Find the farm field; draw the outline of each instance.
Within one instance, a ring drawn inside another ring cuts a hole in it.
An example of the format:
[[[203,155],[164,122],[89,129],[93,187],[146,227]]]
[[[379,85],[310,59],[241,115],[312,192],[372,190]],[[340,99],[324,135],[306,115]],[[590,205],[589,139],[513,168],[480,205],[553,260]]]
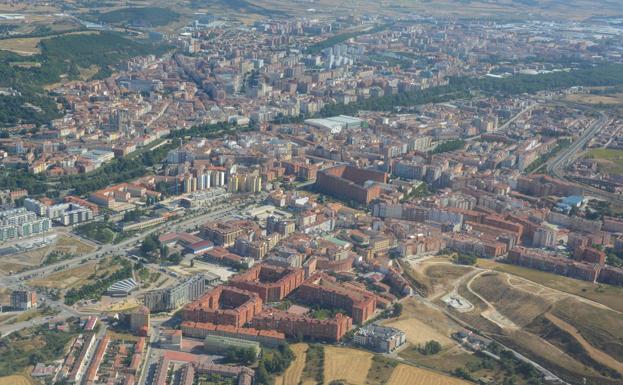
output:
[[[394,360],[363,350],[332,346],[325,346],[320,348],[316,345],[311,346],[302,342],[291,346],[296,355],[295,359],[283,375],[276,377],[275,385],[286,385],[299,384],[306,385],[329,384],[333,381],[340,381],[349,385],[384,385],[388,384],[401,385],[423,384],[438,385],[460,385],[468,383],[450,376],[425,369],[413,368]],[[322,380],[317,376],[318,370],[322,371]],[[314,356],[310,359],[307,355],[310,351]],[[462,366],[462,361],[458,366]]]
[[[34,383],[28,378],[24,376],[20,375],[12,375],[10,376],[0,377],[0,385],[30,385]]]
[[[366,351],[328,346],[325,349],[324,376],[325,384],[335,380],[342,380],[346,381],[350,384],[357,385],[365,385],[368,372],[372,364],[372,353]]]
[[[394,369],[387,384],[390,385],[409,385],[413,384],[424,385],[468,385],[470,382],[440,374],[427,370],[407,365],[401,364]]]
[[[291,349],[292,349],[296,356],[295,360],[291,364],[282,376],[278,376],[275,380],[275,385],[280,385],[297,384],[300,380],[305,364],[306,353],[309,345],[302,343],[301,343],[291,345]]]

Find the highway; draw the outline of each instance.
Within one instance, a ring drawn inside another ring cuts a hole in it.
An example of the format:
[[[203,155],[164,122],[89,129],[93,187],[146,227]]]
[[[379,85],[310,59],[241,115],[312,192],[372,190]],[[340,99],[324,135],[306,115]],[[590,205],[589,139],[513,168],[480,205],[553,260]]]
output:
[[[23,281],[34,278],[40,278],[55,272],[72,268],[84,263],[89,260],[95,260],[108,255],[119,255],[136,245],[143,239],[150,235],[166,229],[186,230],[191,229],[208,221],[220,219],[231,215],[235,212],[241,210],[237,208],[236,204],[232,202],[220,204],[216,209],[176,222],[167,222],[140,233],[117,244],[107,244],[103,245],[97,251],[36,269],[26,271],[9,276],[0,277],[0,286],[13,286],[21,284],[23,285]],[[254,202],[251,198],[241,203],[247,206]]]
[[[240,203],[230,201],[219,205],[215,209],[205,212],[188,217],[189,213],[185,219],[166,223],[159,225],[117,244],[110,244],[102,245],[100,249],[94,252],[51,265],[5,277],[0,277],[0,286],[7,287],[22,287],[26,285],[23,281],[33,278],[44,277],[57,271],[63,271],[77,266],[91,260],[96,260],[107,255],[121,255],[149,235],[165,229],[172,231],[190,230],[208,221],[219,220],[241,211],[248,206],[258,202],[258,197],[248,197]],[[51,319],[61,319],[73,316],[84,316],[92,313],[78,311],[60,301],[54,301],[39,294],[40,301],[60,312],[56,315],[44,317],[40,316],[27,321],[0,325],[0,335],[4,336],[25,328],[43,324]]]
[[[565,179],[561,173],[563,168],[576,159],[581,153],[581,151],[594,136],[605,127],[608,122],[608,118],[605,114],[601,113],[599,119],[595,121],[583,132],[581,136],[568,147],[560,152],[546,167],[547,172],[556,177],[561,179]]]
[[[583,150],[593,137],[603,129],[609,122],[609,116],[599,111],[600,117],[589,126],[576,141],[575,141],[567,148],[563,150],[554,158],[547,163],[546,169],[549,174],[554,177],[576,185],[582,188],[585,194],[608,201],[616,201],[623,204],[623,199],[620,195],[607,192],[603,190],[567,179],[564,174],[564,168],[573,162],[581,155]]]

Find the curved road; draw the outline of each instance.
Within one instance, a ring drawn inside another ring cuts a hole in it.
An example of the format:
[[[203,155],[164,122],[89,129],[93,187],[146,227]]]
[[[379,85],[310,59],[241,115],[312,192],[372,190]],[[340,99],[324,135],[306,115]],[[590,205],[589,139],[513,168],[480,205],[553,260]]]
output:
[[[556,178],[580,187],[586,193],[592,196],[606,200],[612,201],[616,201],[623,204],[623,197],[617,194],[610,193],[606,191],[570,180],[566,178],[563,171],[566,166],[570,164],[580,156],[583,150],[590,140],[608,124],[610,118],[605,114],[599,111],[600,117],[589,126],[576,141],[575,141],[567,148],[561,151],[554,159],[547,163],[546,168],[547,172],[552,176]]]

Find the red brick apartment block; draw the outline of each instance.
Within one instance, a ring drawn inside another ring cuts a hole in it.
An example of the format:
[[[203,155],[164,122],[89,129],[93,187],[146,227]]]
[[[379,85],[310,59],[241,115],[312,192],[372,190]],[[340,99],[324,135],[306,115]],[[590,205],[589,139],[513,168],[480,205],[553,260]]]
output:
[[[334,278],[322,273],[318,273],[309,279],[303,284],[299,288],[296,293],[296,298],[300,301],[309,304],[317,304],[334,308],[343,309],[348,312],[355,322],[361,324],[367,320],[373,315],[376,308],[376,300],[375,295],[364,290],[358,289],[352,287],[346,288],[337,283]]]
[[[380,196],[381,192],[380,186],[374,185],[368,187],[364,186],[365,182],[370,181],[386,183],[388,174],[372,170],[362,169],[346,165],[340,165],[323,170],[318,172],[316,186],[323,192],[344,200],[352,200],[362,204],[369,204],[371,201]]]
[[[334,318],[325,320],[319,320],[304,316],[292,314],[276,309],[270,309],[256,316],[251,323],[254,328],[273,330],[283,333],[288,337],[301,336],[307,338],[332,341],[339,341],[352,327],[352,318],[338,313]]]
[[[255,293],[237,288],[226,286],[220,286],[213,289],[195,301],[189,304],[184,307],[182,317],[184,321],[203,322],[241,327],[252,319],[254,316],[262,311],[262,299]]]
[[[258,264],[247,271],[230,279],[229,285],[242,289],[257,293],[264,302],[276,302],[282,300],[304,282],[304,269],[284,268],[262,264]]]

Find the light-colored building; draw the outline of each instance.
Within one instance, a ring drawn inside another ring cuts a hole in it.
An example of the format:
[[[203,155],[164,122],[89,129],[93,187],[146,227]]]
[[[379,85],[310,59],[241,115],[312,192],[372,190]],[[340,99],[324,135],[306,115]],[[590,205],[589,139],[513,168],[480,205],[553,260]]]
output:
[[[357,344],[379,352],[390,353],[394,351],[406,343],[406,333],[398,329],[390,327],[386,327],[374,324],[373,324],[360,328],[354,336],[353,341]]]
[[[26,208],[19,208],[2,211],[0,213],[0,242],[8,240],[22,238],[45,233],[49,231],[52,226],[50,218],[38,218],[36,214],[27,210]]]

